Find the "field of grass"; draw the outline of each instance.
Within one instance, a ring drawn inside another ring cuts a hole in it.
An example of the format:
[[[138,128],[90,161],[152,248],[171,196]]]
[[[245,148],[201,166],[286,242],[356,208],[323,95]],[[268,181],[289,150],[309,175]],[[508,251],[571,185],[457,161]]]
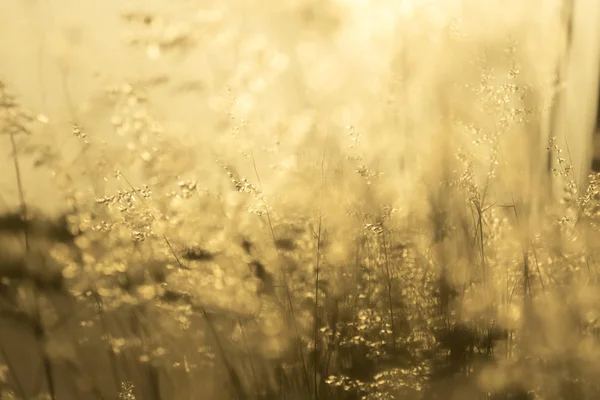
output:
[[[503,399],[587,400],[600,399],[600,235],[600,176],[591,175],[585,187],[575,178],[567,146],[551,137],[549,123],[557,86],[556,68],[568,40],[561,0],[336,1],[292,0],[266,2],[264,6],[233,0],[220,3],[175,1],[171,14],[133,7],[119,14],[132,53],[147,62],[146,74],[111,83],[84,106],[67,98],[67,122],[55,123],[44,110],[31,108],[9,81],[0,81],[0,147],[7,158],[0,172],[15,194],[0,213],[0,399],[232,400],[237,399],[342,400],[366,399],[481,400]],[[41,211],[52,196],[61,200],[53,212]],[[45,195],[32,184],[36,179],[53,190]],[[167,107],[171,99],[185,103],[185,111]],[[179,74],[194,59],[195,76]],[[557,167],[547,172],[549,157]]]

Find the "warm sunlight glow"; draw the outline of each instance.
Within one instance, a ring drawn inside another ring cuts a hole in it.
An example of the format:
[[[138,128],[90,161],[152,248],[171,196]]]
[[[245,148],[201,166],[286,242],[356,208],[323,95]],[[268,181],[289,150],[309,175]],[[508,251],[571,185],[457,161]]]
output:
[[[0,400],[395,400],[600,400],[600,195],[598,115],[600,68],[600,0],[128,0],[4,1],[0,7],[0,306]]]

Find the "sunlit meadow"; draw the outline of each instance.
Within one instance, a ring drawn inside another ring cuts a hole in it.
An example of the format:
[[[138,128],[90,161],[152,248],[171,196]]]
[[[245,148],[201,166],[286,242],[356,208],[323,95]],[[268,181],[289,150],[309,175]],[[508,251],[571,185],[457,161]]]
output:
[[[565,4],[558,0],[388,0],[175,1],[111,6],[125,55],[114,55],[108,45],[86,48],[85,29],[46,44],[60,71],[46,86],[61,88],[61,97],[49,89],[41,103],[30,100],[36,96],[2,76],[0,116],[3,188],[7,188],[0,224],[0,399],[314,399],[600,399],[600,303],[597,229],[599,178],[591,176],[588,189],[575,177],[562,143],[551,138],[550,121],[559,79],[556,71],[568,42]],[[76,100],[72,93],[91,83],[76,72],[88,64],[74,55],[76,46],[89,52],[99,87],[89,98]],[[118,56],[127,75],[117,80],[114,73]]]

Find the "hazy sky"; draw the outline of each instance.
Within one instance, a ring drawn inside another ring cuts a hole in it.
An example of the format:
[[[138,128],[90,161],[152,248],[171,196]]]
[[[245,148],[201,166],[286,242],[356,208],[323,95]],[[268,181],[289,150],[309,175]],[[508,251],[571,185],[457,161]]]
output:
[[[404,51],[414,65],[408,91],[410,100],[393,110],[412,119],[418,142],[422,141],[432,116],[429,102],[444,83],[474,80],[464,62],[483,45],[500,46],[509,31],[523,38],[523,80],[530,81],[555,72],[555,55],[560,52],[560,39],[555,26],[561,0],[505,1],[499,10],[475,0],[439,2],[430,10],[424,6],[417,19],[409,15],[413,5],[429,3],[416,0],[346,1],[302,0],[267,2],[263,9],[245,0],[130,0],[0,0],[0,79],[8,84],[28,110],[48,117],[48,125],[38,124],[33,135],[62,149],[67,156],[77,155],[82,145],[72,134],[71,121],[83,125],[89,136],[125,148],[111,127],[112,105],[107,102],[102,92],[107,86],[136,80],[164,82],[151,90],[152,112],[159,121],[169,123],[190,140],[209,144],[229,110],[227,87],[233,84],[237,103],[242,110],[246,103],[254,105],[254,135],[247,139],[254,148],[273,147],[274,132],[286,131],[289,136],[280,145],[303,146],[302,135],[311,129],[311,118],[333,121],[341,132],[346,125],[372,126],[370,156],[379,159],[396,147],[401,139],[391,121],[380,120],[392,75],[397,52]],[[9,140],[0,137],[0,209],[16,199],[14,172],[9,156]],[[26,158],[23,176],[28,198],[47,206],[56,193],[51,180],[28,167]],[[572,68],[574,100],[590,85],[586,69],[595,65],[585,60],[595,54],[585,40],[579,40],[580,45],[574,54],[583,59]],[[446,23],[462,25],[464,39],[457,40],[455,48],[439,45]],[[591,120],[584,106],[590,101],[570,101],[568,127]],[[583,18],[590,10],[581,8],[577,26],[580,37],[597,31],[597,26]],[[158,52],[156,46],[128,44],[133,37],[152,43],[177,43],[176,49]],[[471,109],[469,101],[453,101],[453,107]],[[215,113],[215,99],[222,104]],[[297,127],[299,139],[291,137]],[[124,18],[135,11],[137,18]],[[265,164],[272,161],[261,157]]]

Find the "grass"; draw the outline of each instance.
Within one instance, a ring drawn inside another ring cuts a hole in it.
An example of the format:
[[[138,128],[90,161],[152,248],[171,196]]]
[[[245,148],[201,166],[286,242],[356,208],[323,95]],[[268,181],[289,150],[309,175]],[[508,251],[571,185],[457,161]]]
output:
[[[157,118],[150,84],[126,84],[109,88],[105,96],[113,107],[107,143],[81,118],[72,117],[72,137],[81,147],[82,157],[65,156],[36,132],[47,118],[32,118],[3,84],[1,128],[10,143],[18,205],[0,216],[0,399],[297,399],[326,400],[381,399],[596,399],[600,393],[598,266],[597,262],[600,177],[591,175],[587,187],[578,187],[563,144],[543,139],[553,82],[543,71],[555,56],[527,46],[536,35],[532,18],[485,11],[472,4],[458,20],[453,9],[439,6],[450,26],[445,26],[425,7],[413,11],[422,24],[354,25],[361,13],[387,11],[403,20],[391,3],[376,9],[320,7],[307,1],[288,29],[311,33],[296,59],[285,52],[284,38],[275,35],[239,42],[240,73],[213,110],[219,123],[195,128],[210,130],[212,139],[176,138],[168,123]],[[43,199],[24,184],[23,175],[50,171],[66,205],[55,218],[36,210]],[[163,40],[153,46],[153,57],[166,57],[173,43]],[[356,61],[328,80],[322,76],[339,62]],[[272,79],[263,93],[245,81]],[[550,195],[558,183],[564,183],[565,197],[559,201]],[[408,43],[392,44],[386,40],[390,28]],[[322,23],[342,14],[336,29],[324,29]],[[545,171],[548,156],[556,161],[554,171]],[[372,44],[370,61],[359,55]],[[331,43],[336,54],[328,56],[324,43]],[[280,67],[260,65],[267,58]],[[369,42],[369,31],[381,42]],[[444,68],[433,67],[444,57]],[[274,102],[276,92],[287,96]]]

